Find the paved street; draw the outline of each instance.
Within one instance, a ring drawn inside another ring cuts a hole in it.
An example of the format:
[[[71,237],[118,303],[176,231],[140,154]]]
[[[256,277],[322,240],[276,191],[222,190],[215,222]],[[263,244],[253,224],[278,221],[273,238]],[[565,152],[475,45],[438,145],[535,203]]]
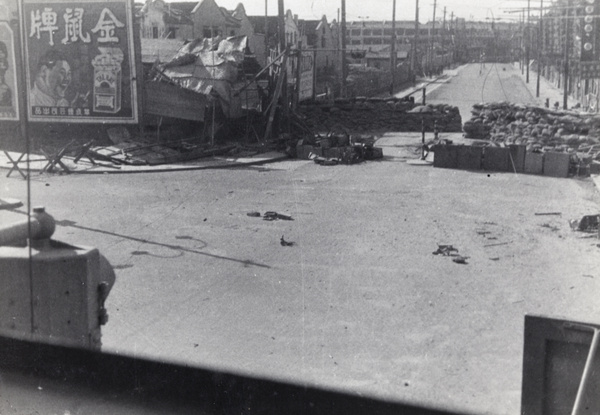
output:
[[[597,297],[600,281],[597,241],[571,231],[567,220],[597,212],[600,199],[591,179],[561,179],[505,173],[471,172],[410,165],[404,162],[415,157],[421,134],[386,134],[377,141],[386,158],[353,166],[322,167],[308,161],[292,160],[242,169],[111,175],[36,175],[32,184],[33,205],[43,205],[59,221],[55,239],[99,248],[116,269],[117,281],[107,302],[110,320],[103,330],[104,350],[348,391],[357,394],[482,414],[519,414],[524,316],[529,313],[596,322],[600,321]],[[458,105],[463,116],[473,102],[503,100],[532,102],[518,70],[509,65],[498,65],[489,76],[479,74],[479,65],[469,65],[428,95],[428,102]],[[1,196],[27,200],[24,180],[0,176]],[[446,257],[432,255],[439,244],[453,244],[469,261],[458,265]],[[264,221],[247,213],[273,211],[292,216],[294,221]],[[561,216],[535,216],[540,212],[561,212]],[[294,246],[280,246],[282,236]]]

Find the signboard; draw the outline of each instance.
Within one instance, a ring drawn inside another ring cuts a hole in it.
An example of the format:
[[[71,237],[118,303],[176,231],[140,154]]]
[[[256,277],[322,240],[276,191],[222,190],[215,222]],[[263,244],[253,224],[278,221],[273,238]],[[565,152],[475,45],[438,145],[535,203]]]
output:
[[[188,120],[204,122],[205,111],[208,104],[207,96],[170,84],[159,82],[145,82],[145,89],[146,97],[145,106],[145,111],[150,114],[171,117]]]
[[[29,101],[27,107],[30,121],[50,122],[103,123],[137,123],[137,94],[135,82],[135,71],[132,10],[130,0],[23,0],[22,16],[25,32],[27,87]]]
[[[17,90],[16,66],[14,34],[12,29],[7,22],[0,22],[0,120],[19,121],[18,91]]]
[[[580,73],[581,79],[585,79],[600,78],[600,61],[595,61],[585,62],[581,61],[580,64]]]
[[[300,78],[299,101],[313,98],[313,82],[314,60],[313,51],[301,51],[300,70]],[[297,75],[296,67],[298,58],[295,55],[293,58],[288,60],[288,66],[287,70],[288,74],[288,84],[295,86],[296,84],[296,73]]]
[[[580,28],[581,49],[580,54],[580,61],[588,61],[595,60],[596,56],[595,34],[597,29],[596,26],[597,0],[585,0],[583,10],[583,21]]]
[[[313,50],[301,51],[302,56],[300,64],[300,80],[299,101],[313,98],[314,83],[313,83],[315,67]],[[295,87],[296,83],[296,74],[297,56],[292,56],[287,62],[287,82],[289,86]],[[276,50],[271,49],[268,61],[269,65],[276,59],[277,55]],[[279,65],[272,65],[269,70],[272,77],[279,73]]]
[[[314,57],[312,52],[302,52],[301,63],[300,72],[301,70],[300,80],[299,99],[300,101],[313,98],[314,85],[313,81],[314,63]]]

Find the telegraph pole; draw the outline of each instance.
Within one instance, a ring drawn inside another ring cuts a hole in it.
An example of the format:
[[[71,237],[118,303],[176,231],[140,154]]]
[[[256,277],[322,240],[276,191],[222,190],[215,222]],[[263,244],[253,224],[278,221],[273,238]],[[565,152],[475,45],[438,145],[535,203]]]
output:
[[[443,21],[441,39],[441,47],[442,51],[444,54],[444,59],[443,64],[445,64],[445,59],[446,55],[445,50],[445,44],[446,24],[446,6],[444,6],[443,13]]]
[[[416,76],[416,63],[418,46],[419,32],[419,0],[416,0],[415,24],[414,38],[413,47],[412,60],[411,58],[412,74],[413,78],[417,77]]]
[[[430,71],[432,70],[433,64],[434,51],[435,33],[435,20],[437,4],[437,0],[434,0],[433,9],[433,19],[431,33],[430,39],[431,39],[430,61]]]
[[[264,41],[266,64],[268,64],[269,52],[270,51],[269,46],[269,35],[268,14],[268,0],[265,0],[265,22],[264,20],[265,28],[265,37]]]
[[[342,80],[341,85],[341,95],[345,98],[347,93],[346,88],[347,69],[346,62],[346,4],[345,0],[341,0],[341,15],[342,13],[341,22],[341,50],[342,48],[341,58],[342,62],[341,63]]]
[[[542,50],[543,44],[542,40],[543,30],[543,0],[540,0],[540,16],[538,28],[538,40],[537,45],[538,49],[537,68],[536,92],[536,97],[540,96],[540,75],[542,67],[541,63],[542,57]]]
[[[531,35],[530,20],[530,0],[528,0],[527,13],[527,25],[526,56],[526,83],[529,83],[529,74],[530,52]]]
[[[569,19],[569,12],[571,5],[571,0],[568,0],[567,5],[565,9],[565,34],[564,57],[564,69],[563,92],[563,109],[566,110],[568,109],[568,96],[569,62],[569,32],[570,28]]]
[[[393,0],[392,26],[391,48],[390,59],[391,80],[390,95],[394,95],[395,83],[396,61],[396,0]]]
[[[521,11],[520,20],[519,18],[520,28],[520,57],[519,61],[521,68],[521,73],[523,76],[524,72],[524,59],[523,55],[524,37],[524,13],[525,12]]]
[[[289,54],[287,41],[285,35],[285,23],[284,0],[278,0],[278,32],[280,53],[285,53],[286,57]],[[287,78],[287,59],[282,60],[286,63],[286,65],[282,65],[280,75],[283,79],[283,84],[281,92],[283,104],[282,108],[283,120],[285,126],[288,126],[289,118],[289,104]],[[284,129],[287,133],[290,130],[286,128]]]

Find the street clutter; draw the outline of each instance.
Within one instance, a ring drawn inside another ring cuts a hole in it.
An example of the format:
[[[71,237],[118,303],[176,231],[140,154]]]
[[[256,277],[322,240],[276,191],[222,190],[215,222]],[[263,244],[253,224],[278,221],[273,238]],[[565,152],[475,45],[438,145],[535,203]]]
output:
[[[576,231],[587,232],[591,233],[599,231],[600,215],[586,215],[579,219],[574,219],[569,221],[572,230]]]
[[[600,172],[600,116],[572,111],[561,111],[545,108],[505,102],[474,104],[471,119],[464,124],[465,138],[474,139],[471,146],[437,146],[433,149],[435,153],[434,166],[438,167],[474,170],[500,171],[531,174],[541,174],[553,177],[586,176]]]
[[[439,255],[452,257],[452,261],[459,264],[466,264],[469,257],[463,256],[458,254],[458,250],[451,245],[442,245],[438,244],[438,249],[432,253],[435,255]]]
[[[281,220],[294,221],[293,217],[273,211],[268,211],[263,214],[265,215],[261,215],[260,212],[256,212],[252,211],[254,212],[249,212],[248,211],[247,216],[252,217],[263,217],[263,220],[270,221]]]
[[[457,107],[445,104],[427,105],[428,111],[424,113],[409,113],[418,105],[412,100],[404,98],[375,98],[357,97],[350,99],[337,99],[333,102],[323,103],[307,102],[299,106],[298,111],[306,124],[313,131],[328,131],[336,126],[341,125],[349,131],[357,133],[384,131],[391,132],[416,132],[421,131],[423,127],[428,131],[433,131],[434,123],[437,123],[439,131],[448,132],[462,132],[462,120]]]
[[[295,147],[288,148],[288,151],[291,156],[301,159],[312,160],[316,163],[322,165],[355,164],[367,160],[383,159],[383,151],[380,147],[375,147],[376,138],[372,135],[350,134],[346,132],[331,132],[323,136],[319,135],[311,136],[298,140]]]

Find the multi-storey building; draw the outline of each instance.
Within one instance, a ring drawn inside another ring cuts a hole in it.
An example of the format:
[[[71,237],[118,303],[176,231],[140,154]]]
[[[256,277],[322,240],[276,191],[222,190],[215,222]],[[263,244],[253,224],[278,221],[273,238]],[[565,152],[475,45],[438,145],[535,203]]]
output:
[[[600,91],[600,0],[577,1],[573,0],[557,0],[552,3],[542,17],[540,41],[540,46],[537,45],[537,39],[533,40],[532,48],[538,47],[541,59],[541,73],[556,86],[562,88],[566,87],[567,94],[581,103],[583,107],[596,113],[599,107]],[[540,29],[536,25],[534,34]]]

